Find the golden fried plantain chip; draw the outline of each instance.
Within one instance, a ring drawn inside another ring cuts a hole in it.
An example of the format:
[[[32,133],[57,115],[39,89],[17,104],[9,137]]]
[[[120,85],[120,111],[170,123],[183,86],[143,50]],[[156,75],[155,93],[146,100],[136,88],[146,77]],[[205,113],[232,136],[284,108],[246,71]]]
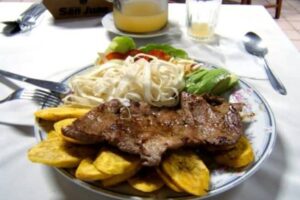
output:
[[[82,108],[76,108],[72,107],[60,106],[61,107],[56,107],[48,108],[36,111],[35,113],[35,117],[43,119],[50,121],[56,121],[68,118],[77,118],[82,116],[87,113],[90,109]]]
[[[54,128],[56,132],[57,132],[59,136],[63,138],[65,140],[71,143],[80,144],[88,144],[66,136],[64,134],[63,136],[62,129],[63,128],[67,126],[72,124],[76,119],[77,118],[66,118],[68,119],[64,119],[59,121],[55,123],[54,124]]]
[[[64,119],[59,121],[55,123],[54,124],[54,130],[60,135],[62,135],[62,128],[66,127],[67,126],[72,124],[76,119],[77,118],[66,118],[68,119]]]
[[[77,178],[84,181],[91,181],[102,180],[110,177],[113,175],[109,175],[102,172],[96,169],[96,168],[93,164],[93,160],[90,158],[86,158],[81,161],[77,169],[75,174],[76,178]]]
[[[242,136],[238,141],[235,147],[232,149],[228,151],[226,151],[220,154],[215,156],[215,159],[218,164],[221,164],[229,167],[238,168],[244,167],[248,165],[254,161],[254,153],[251,145],[248,140],[245,136]]]
[[[51,130],[51,131],[47,133],[47,139],[56,138],[60,137],[59,136],[58,133],[57,134],[55,130]]]
[[[157,173],[154,168],[143,168],[140,172],[133,177],[129,179],[128,178],[128,183],[134,188],[140,191],[145,192],[152,192],[158,190],[164,186],[164,182],[163,181]]]
[[[137,157],[132,155],[128,155],[114,149],[102,148],[99,153],[93,164],[94,164],[97,169],[105,173],[110,175],[114,175],[123,174],[127,172],[129,168],[139,165],[140,161]]]
[[[173,190],[177,192],[183,192],[183,190],[174,183],[168,175],[163,172],[158,166],[156,169],[156,170],[159,175],[166,185]]]
[[[115,175],[110,178],[102,180],[102,185],[105,187],[109,187],[114,186],[125,181],[136,174],[139,170],[141,167],[141,165],[139,161],[138,163],[130,166],[125,173],[117,175]]]
[[[62,138],[57,137],[57,138],[46,139],[35,146],[28,151],[28,159],[34,162],[45,164],[51,166],[65,168],[70,168],[78,166],[81,160],[84,158],[95,155],[97,150],[92,146],[77,145],[66,142]]]
[[[201,159],[194,152],[190,151],[185,151],[182,150],[171,153],[166,159],[163,160],[162,165],[163,172],[164,172],[173,180],[175,184],[185,191],[191,194],[199,196],[206,194],[209,188],[210,180],[210,176],[209,171]]]

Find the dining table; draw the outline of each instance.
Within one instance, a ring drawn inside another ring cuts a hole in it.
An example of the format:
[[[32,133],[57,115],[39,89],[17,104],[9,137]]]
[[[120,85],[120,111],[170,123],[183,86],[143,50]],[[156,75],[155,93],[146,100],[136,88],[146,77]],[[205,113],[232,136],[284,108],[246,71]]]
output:
[[[214,200],[261,200],[295,200],[300,198],[300,137],[300,131],[297,127],[300,123],[300,94],[299,90],[300,72],[300,53],[263,6],[251,5],[222,5],[220,9],[216,31],[217,40],[212,43],[201,42],[193,40],[186,34],[185,19],[185,4],[175,3],[169,3],[169,22],[173,24],[173,28],[160,35],[146,38],[140,37],[134,39],[138,45],[150,43],[167,43],[186,50],[190,57],[215,65],[226,67],[257,90],[264,98],[270,107],[276,122],[276,141],[272,151],[256,172],[236,187],[215,196],[208,198]],[[99,53],[104,52],[111,41],[117,34],[107,29],[102,22],[102,17],[96,17],[65,19],[55,20],[49,11],[45,11],[36,27],[30,31],[9,36],[0,33],[0,69],[31,77],[56,81],[60,81],[65,77],[79,69],[94,63]],[[38,141],[35,135],[35,122],[33,113],[40,106],[27,100],[16,100],[0,104],[0,199],[7,200],[28,199],[33,200],[74,199],[112,199],[86,189],[66,178],[54,168],[39,164],[32,163],[27,156],[28,150],[35,145]],[[251,30],[261,36],[267,45],[269,50],[266,56],[270,66],[274,72],[280,79],[287,89],[287,95],[282,95],[276,92],[272,87],[259,60],[255,57],[247,53],[242,44],[243,35]],[[0,2],[0,21],[15,20],[26,8],[30,6],[31,2]],[[33,87],[29,85],[0,76],[0,99],[5,97],[18,87]]]

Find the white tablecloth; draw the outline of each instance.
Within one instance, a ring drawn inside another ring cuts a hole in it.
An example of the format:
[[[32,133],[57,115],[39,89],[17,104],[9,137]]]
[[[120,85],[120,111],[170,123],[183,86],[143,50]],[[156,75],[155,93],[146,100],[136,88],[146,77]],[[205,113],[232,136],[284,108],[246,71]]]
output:
[[[267,80],[248,80],[266,99],[270,105],[276,118],[278,135],[274,151],[257,172],[246,181],[233,189],[210,199],[251,200],[255,199],[272,200],[290,200],[299,199],[300,193],[300,132],[297,126],[299,122],[300,106],[299,101],[300,97],[298,80],[300,80],[300,56],[296,49],[276,24],[266,10],[259,6],[242,6],[228,5],[222,7],[217,31],[220,36],[238,40],[246,31],[255,31],[264,38],[270,49],[267,58],[272,68],[286,86],[288,92],[288,96],[281,96],[274,91]],[[3,69],[38,78],[49,78],[57,81],[65,74],[92,63],[97,56],[97,52],[104,51],[114,34],[107,33],[101,25],[101,21],[98,17],[73,21],[68,20],[55,22],[49,13],[46,13],[40,25],[30,32],[10,37],[6,37],[0,34],[0,67]],[[35,144],[36,140],[31,126],[16,126],[0,123],[0,199],[10,200],[23,199],[107,199],[84,189],[65,179],[53,169],[39,164],[34,164],[27,160],[27,150]],[[185,43],[186,37],[168,36],[145,40],[136,40],[140,44],[151,42],[170,42],[178,46],[186,48],[192,56],[202,58],[199,52],[205,53],[207,47],[196,43]],[[0,21],[14,19],[30,4],[26,3],[0,3]],[[184,24],[184,5],[173,4],[170,8],[170,18],[175,19],[182,25]],[[23,105],[14,106],[14,118],[21,121],[24,114]],[[11,90],[1,83],[0,88],[0,98],[8,94]],[[9,111],[0,109],[0,114],[2,118],[9,116]]]

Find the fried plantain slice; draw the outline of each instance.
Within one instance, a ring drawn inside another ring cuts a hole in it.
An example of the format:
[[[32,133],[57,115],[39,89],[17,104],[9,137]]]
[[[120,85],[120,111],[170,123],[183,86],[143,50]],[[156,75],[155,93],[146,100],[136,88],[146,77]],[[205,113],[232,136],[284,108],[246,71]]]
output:
[[[72,124],[77,118],[66,118],[68,119],[64,119],[59,121],[55,123],[54,124],[54,129],[59,135],[63,135],[62,132],[62,128],[63,128]]]
[[[56,131],[55,130],[52,130],[48,132],[47,135],[47,139],[56,138],[60,136],[56,133]]]
[[[254,153],[251,145],[248,139],[244,136],[242,136],[238,141],[234,148],[228,151],[226,151],[222,153],[215,156],[215,159],[218,164],[222,164],[222,165],[234,168],[239,168],[244,167],[250,164],[254,161]]]
[[[65,140],[71,143],[80,144],[88,144],[66,136],[64,134],[63,136],[62,129],[63,128],[67,126],[72,124],[77,118],[66,118],[68,119],[64,119],[59,121],[55,123],[54,124],[54,128],[57,134]]]
[[[89,146],[77,145],[69,143],[58,137],[56,138],[50,138],[43,141],[39,143],[28,151],[28,159],[34,162],[45,164],[51,166],[63,168],[70,168],[78,166],[82,159],[90,156],[94,156],[97,150],[93,146]]]
[[[109,187],[114,186],[127,180],[131,177],[135,175],[139,170],[141,167],[141,165],[139,161],[137,164],[133,165],[130,166],[125,173],[117,175],[115,175],[110,178],[102,180],[102,185],[105,187]]]
[[[183,190],[174,183],[168,175],[163,172],[158,166],[156,169],[156,170],[158,174],[160,177],[168,187],[177,192],[183,192]]]
[[[77,118],[82,116],[87,113],[90,109],[84,108],[78,108],[62,106],[58,106],[60,107],[55,107],[47,108],[40,110],[39,110],[34,113],[35,115],[35,117],[50,121],[57,121],[68,118]]]
[[[102,148],[99,153],[93,164],[94,164],[97,169],[107,174],[112,175],[124,174],[125,173],[132,167],[139,165],[140,161],[136,156],[125,154],[121,152],[116,150],[117,149]]]
[[[84,181],[91,181],[102,180],[111,177],[111,175],[106,174],[96,169],[96,168],[93,164],[93,160],[90,158],[86,158],[82,160],[76,170],[75,174],[76,178],[77,178]]]
[[[210,182],[210,176],[209,171],[202,160],[197,156],[194,152],[190,151],[179,150],[170,154],[167,158],[163,160],[162,165],[163,172],[167,174],[174,182],[178,186],[185,191],[189,193],[197,196],[201,196],[206,194],[209,188]]]
[[[144,168],[138,172],[135,176],[129,179],[128,178],[128,183],[134,188],[140,191],[145,192],[152,192],[158,190],[164,186],[164,182],[163,181],[157,173],[154,168]]]

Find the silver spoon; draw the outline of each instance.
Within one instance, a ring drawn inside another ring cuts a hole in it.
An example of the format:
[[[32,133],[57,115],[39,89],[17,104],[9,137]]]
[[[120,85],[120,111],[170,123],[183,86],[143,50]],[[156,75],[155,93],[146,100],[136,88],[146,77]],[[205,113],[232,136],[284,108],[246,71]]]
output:
[[[270,68],[266,59],[265,60],[265,56],[268,52],[268,51],[267,47],[263,41],[256,33],[252,32],[249,32],[245,34],[244,40],[244,44],[245,48],[249,53],[254,55],[264,60],[264,67],[265,69],[270,82],[273,88],[281,94],[286,96],[287,92],[285,87],[282,83],[274,74]]]

